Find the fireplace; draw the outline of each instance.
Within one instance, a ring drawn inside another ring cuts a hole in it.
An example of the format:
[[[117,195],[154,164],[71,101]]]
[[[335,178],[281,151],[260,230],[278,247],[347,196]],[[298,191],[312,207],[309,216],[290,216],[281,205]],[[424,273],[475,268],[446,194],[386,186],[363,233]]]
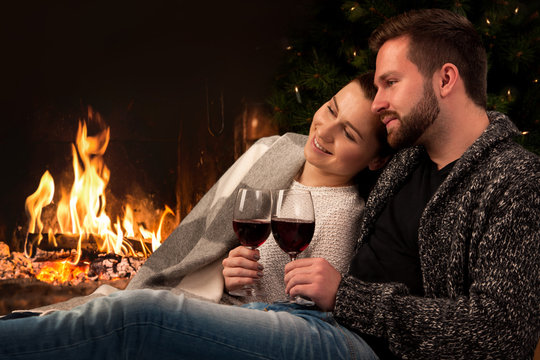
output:
[[[104,6],[88,4],[55,6],[36,1],[29,5],[12,4],[9,17],[3,24],[13,30],[4,43],[6,77],[3,82],[3,120],[0,124],[0,153],[2,167],[0,222],[0,242],[9,245],[10,254],[23,251],[28,220],[25,210],[25,199],[35,192],[44,172],[49,170],[57,188],[68,188],[73,181],[72,152],[80,120],[88,120],[89,108],[98,113],[110,131],[109,143],[103,158],[111,173],[106,191],[107,205],[113,222],[124,213],[126,201],[133,203],[146,228],[155,230],[167,205],[175,215],[168,215],[162,229],[164,238],[179,223],[219,177],[257,138],[276,133],[264,102],[286,42],[285,33],[295,21],[297,27],[308,20],[300,3],[294,6],[286,2],[263,2],[251,5],[217,2],[207,12],[209,4],[177,4],[170,8],[162,4],[109,2]],[[91,283],[45,285],[37,279],[9,279],[0,283],[1,300],[13,294],[28,301],[23,307],[38,306],[28,300],[53,293],[54,300],[42,300],[46,303],[87,292],[108,278]],[[122,288],[129,280],[125,278],[115,285]],[[89,124],[89,132],[96,133],[95,124]],[[109,257],[108,263],[123,260]]]
[[[61,111],[51,106],[33,108],[26,116],[30,130],[18,144],[27,150],[16,162],[23,169],[17,186],[4,196],[11,203],[12,217],[3,217],[0,244],[9,248],[0,253],[0,285],[3,295],[0,301],[0,312],[7,312],[21,307],[36,306],[67,299],[73,296],[87,294],[104,282],[123,289],[155,247],[154,240],[166,237],[234,160],[258,138],[277,133],[265,104],[240,102],[228,111],[226,91],[220,90],[214,95],[206,82],[202,88],[201,111],[194,126],[184,127],[181,121],[154,133],[142,113],[146,109],[131,101],[123,111],[117,110],[106,117],[98,113],[91,107],[71,109]],[[112,233],[112,241],[105,247],[105,235],[86,231],[62,230],[61,222],[83,224],[83,216],[77,219],[61,220],[59,215],[63,197],[82,199],[86,194],[71,194],[77,183],[93,181],[78,181],[89,170],[95,170],[106,185],[105,191],[97,201],[100,213],[111,219],[108,233]],[[137,234],[130,234],[125,223],[125,214],[131,213],[130,221]],[[27,204],[41,202],[42,208],[36,210]],[[98,164],[96,169],[92,169],[91,161]],[[91,148],[88,154],[84,154],[84,148]],[[122,238],[116,247],[115,238]]]

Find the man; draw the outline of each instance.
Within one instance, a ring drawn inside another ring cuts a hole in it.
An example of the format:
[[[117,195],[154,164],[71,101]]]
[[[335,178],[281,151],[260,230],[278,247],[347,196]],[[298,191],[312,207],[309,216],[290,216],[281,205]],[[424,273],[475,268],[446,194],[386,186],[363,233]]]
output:
[[[399,153],[386,170],[372,194],[362,229],[362,246],[350,268],[350,274],[341,279],[334,312],[338,321],[354,331],[383,339],[394,354],[411,358],[530,358],[540,335],[539,317],[540,231],[540,170],[538,157],[525,151],[511,140],[517,131],[506,117],[497,113],[486,113],[486,56],[479,37],[469,22],[459,16],[443,10],[426,10],[402,15],[390,20],[371,35],[370,46],[377,52],[375,83],[379,87],[372,108],[386,125],[390,145],[401,148],[414,146]]]
[[[122,292],[90,302],[67,313],[58,312],[38,318],[0,321],[0,354],[48,358],[78,354],[80,359],[93,355],[110,356],[173,358],[290,358],[303,359],[326,358],[373,358],[373,350],[382,358],[390,357],[422,359],[454,358],[471,359],[531,357],[540,333],[538,304],[540,299],[540,160],[511,141],[517,131],[506,117],[497,113],[486,113],[486,58],[480,39],[469,22],[462,17],[444,10],[423,10],[402,15],[390,20],[373,33],[371,45],[378,52],[375,79],[378,90],[372,108],[386,125],[390,144],[404,149],[396,154],[380,178],[367,202],[358,249],[347,274],[340,274],[323,259],[302,259],[286,264],[285,289],[292,295],[310,296],[322,311],[288,304],[252,304],[242,308],[197,301],[165,291],[144,291]]]

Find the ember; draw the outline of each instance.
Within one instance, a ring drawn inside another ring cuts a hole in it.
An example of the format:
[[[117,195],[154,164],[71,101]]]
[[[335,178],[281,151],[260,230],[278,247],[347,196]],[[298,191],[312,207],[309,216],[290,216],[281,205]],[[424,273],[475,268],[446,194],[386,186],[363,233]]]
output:
[[[0,280],[27,279],[33,278],[56,285],[77,285],[83,282],[100,281],[110,281],[118,279],[130,279],[139,269],[143,265],[145,258],[126,256],[122,256],[115,254],[98,254],[91,256],[87,255],[85,260],[77,264],[71,263],[71,259],[78,256],[76,250],[45,251],[38,248],[34,257],[29,258],[20,252],[10,252],[8,245],[0,241]]]

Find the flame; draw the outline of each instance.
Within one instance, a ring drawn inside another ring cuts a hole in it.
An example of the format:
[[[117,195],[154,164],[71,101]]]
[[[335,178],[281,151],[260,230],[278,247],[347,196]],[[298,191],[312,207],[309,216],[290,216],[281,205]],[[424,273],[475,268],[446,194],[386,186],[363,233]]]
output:
[[[78,265],[74,265],[67,261],[58,261],[56,262],[47,262],[36,277],[38,279],[45,282],[54,283],[61,283],[72,282],[77,279],[77,280],[81,280],[85,278],[89,268],[89,264]]]
[[[43,224],[41,219],[42,209],[52,202],[54,193],[54,182],[50,173],[47,170],[42,176],[37,190],[26,199],[25,206],[26,211],[29,218],[28,233],[35,233],[37,229],[38,236],[38,244],[42,239],[41,233],[43,229]],[[26,255],[28,255],[27,250],[28,235],[26,237],[24,250]]]
[[[106,202],[105,191],[110,178],[110,171],[105,164],[103,157],[110,140],[110,130],[109,126],[93,136],[89,136],[86,124],[80,120],[75,143],[71,146],[74,180],[70,191],[62,191],[61,199],[57,205],[56,214],[57,233],[79,235],[77,258],[73,261],[67,261],[72,265],[76,265],[80,260],[82,243],[89,240],[91,234],[96,241],[99,251],[124,255],[147,256],[161,245],[161,237],[162,227],[165,217],[169,214],[174,216],[173,211],[166,205],[156,231],[147,230],[144,226],[136,224],[132,208],[128,203],[125,207],[123,220],[118,219],[113,223],[106,211]],[[28,242],[28,234],[38,233],[38,244],[41,240],[44,227],[41,217],[43,207],[52,203],[55,189],[53,177],[47,170],[43,175],[36,191],[26,199],[26,210],[29,217],[29,224],[26,238]],[[141,246],[142,254],[136,252],[132,247],[133,240],[138,240]],[[52,235],[55,231],[50,227],[45,231]],[[44,279],[48,279],[49,275],[38,275]],[[47,237],[55,242],[55,237],[51,235]],[[89,119],[94,114],[89,108]],[[151,243],[151,251],[147,246]]]

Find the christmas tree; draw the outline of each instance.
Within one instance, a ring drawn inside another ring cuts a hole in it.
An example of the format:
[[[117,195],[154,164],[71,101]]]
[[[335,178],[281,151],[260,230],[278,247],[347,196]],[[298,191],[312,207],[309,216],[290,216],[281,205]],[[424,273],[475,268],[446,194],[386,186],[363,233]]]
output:
[[[540,154],[540,116],[538,104],[540,99],[540,25],[539,2],[526,3],[512,0],[483,1],[473,0],[396,1],[386,0],[344,1],[331,0],[319,2],[312,7],[314,20],[309,29],[291,36],[281,69],[275,79],[273,92],[268,101],[274,112],[274,117],[281,133],[288,131],[308,133],[312,116],[319,107],[356,75],[374,68],[375,57],[368,48],[368,38],[372,31],[388,18],[408,10],[423,8],[443,8],[462,14],[472,22],[482,36],[488,56],[488,110],[496,110],[508,114],[523,133],[517,140],[533,151]]]

